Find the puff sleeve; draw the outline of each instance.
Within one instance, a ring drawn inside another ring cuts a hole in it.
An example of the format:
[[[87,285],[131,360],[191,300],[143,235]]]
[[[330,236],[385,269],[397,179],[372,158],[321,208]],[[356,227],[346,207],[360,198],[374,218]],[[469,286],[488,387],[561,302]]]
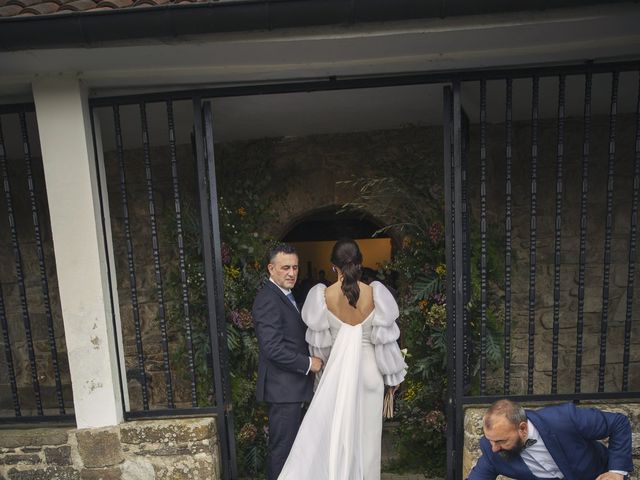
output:
[[[375,307],[371,337],[371,341],[374,346],[375,355],[378,368],[383,375],[385,385],[394,386],[399,385],[405,378],[407,367],[397,341],[400,335],[400,331],[396,321],[399,316],[398,306],[390,291],[381,283],[376,281],[371,283]]]
[[[318,284],[309,291],[301,312],[303,320],[308,327],[305,335],[306,340],[309,345],[310,354],[319,358],[326,363],[330,354],[332,343],[332,339],[329,327],[329,322],[326,315],[327,309],[325,299],[325,294],[326,286],[323,284]]]

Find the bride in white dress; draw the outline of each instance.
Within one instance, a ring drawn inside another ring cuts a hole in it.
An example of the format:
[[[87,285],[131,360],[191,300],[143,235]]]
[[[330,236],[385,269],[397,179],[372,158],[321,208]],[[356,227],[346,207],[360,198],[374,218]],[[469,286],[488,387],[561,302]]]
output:
[[[331,260],[338,275],[338,282],[328,287],[320,283],[309,291],[301,315],[308,328],[306,338],[312,355],[319,357],[326,363],[312,401],[302,423],[291,451],[278,480],[379,480],[381,467],[381,443],[384,389],[386,385],[394,390],[404,380],[406,365],[397,343],[400,332],[396,322],[399,312],[394,298],[384,285],[377,281],[367,285],[360,281],[362,257],[356,242],[342,239],[334,246]]]

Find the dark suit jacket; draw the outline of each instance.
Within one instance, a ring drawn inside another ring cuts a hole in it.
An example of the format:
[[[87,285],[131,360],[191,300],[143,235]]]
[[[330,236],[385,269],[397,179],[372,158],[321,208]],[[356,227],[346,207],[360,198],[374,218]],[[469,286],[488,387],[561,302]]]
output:
[[[592,408],[577,408],[573,403],[556,406],[548,407],[535,411],[527,411],[527,416],[538,431],[547,448],[566,480],[593,480],[599,475],[610,470],[633,471],[631,447],[631,427],[626,415],[605,412]],[[520,480],[536,480],[520,456],[507,461],[492,451],[489,441],[483,437],[480,442],[482,455],[469,475],[469,480],[494,480],[498,474]],[[605,447],[599,440],[609,437],[609,448]]]
[[[277,286],[268,280],[257,295],[253,305],[252,314],[259,346],[259,360],[257,386],[257,400],[272,403],[288,403],[310,401],[313,394],[313,374],[306,375],[309,365],[309,351],[305,336],[306,328],[298,311]]]

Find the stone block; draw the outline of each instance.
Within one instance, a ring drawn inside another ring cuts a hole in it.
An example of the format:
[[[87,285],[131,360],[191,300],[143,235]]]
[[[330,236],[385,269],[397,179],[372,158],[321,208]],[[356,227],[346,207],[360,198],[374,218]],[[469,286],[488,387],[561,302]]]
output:
[[[46,447],[44,450],[47,465],[56,465],[60,466],[71,465],[71,447],[67,445],[63,446],[57,447]]]
[[[47,468],[28,470],[23,471],[13,468],[8,472],[8,480],[80,480],[79,472],[71,467],[47,467]]]
[[[182,443],[192,442],[215,438],[216,432],[214,419],[210,418],[198,418],[196,419],[185,419],[178,422],[170,420],[166,421],[140,421],[127,423],[121,427],[121,442],[131,444],[158,443],[168,443],[172,445]]]
[[[634,432],[633,434],[632,432],[632,455],[637,458],[640,459],[640,433],[638,433]]]
[[[78,450],[82,459],[84,466],[88,468],[99,468],[113,466],[120,464],[124,460],[121,449],[120,440],[116,429],[109,429],[107,430],[82,430],[77,432],[76,436],[78,443]]]
[[[0,437],[0,447],[5,448],[15,448],[27,446],[60,445],[67,443],[68,439],[68,428],[35,428],[33,429],[5,430]]]
[[[155,480],[155,472],[151,463],[146,458],[136,458],[134,459],[128,459],[121,465],[122,477],[127,480]]]
[[[176,460],[156,465],[154,463],[155,472],[157,480],[206,480],[218,478],[218,474],[215,465],[210,457],[199,455],[195,457],[182,457]]]
[[[25,447],[21,449],[22,453],[34,453],[42,451],[42,448],[40,447]]]
[[[0,465],[13,465],[24,464],[33,465],[41,463],[40,455],[36,454],[8,454],[0,457]]]
[[[80,472],[80,478],[83,480],[122,480],[122,472],[120,468],[116,467],[107,467],[109,468],[97,469],[85,469]]]
[[[136,455],[143,456],[166,456],[187,455],[191,455],[199,453],[211,453],[212,448],[209,442],[205,440],[205,441],[192,444],[163,445],[156,448],[146,448],[137,452]]]

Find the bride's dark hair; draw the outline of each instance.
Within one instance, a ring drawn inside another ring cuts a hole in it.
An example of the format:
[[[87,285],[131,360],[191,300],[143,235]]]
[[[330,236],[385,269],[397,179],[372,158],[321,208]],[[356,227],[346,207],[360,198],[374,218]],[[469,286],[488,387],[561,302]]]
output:
[[[331,256],[331,262],[341,270],[343,276],[342,285],[342,291],[348,299],[350,305],[355,308],[359,297],[360,291],[358,283],[361,277],[362,273],[361,267],[362,263],[362,255],[356,242],[350,239],[341,239],[334,245]]]

